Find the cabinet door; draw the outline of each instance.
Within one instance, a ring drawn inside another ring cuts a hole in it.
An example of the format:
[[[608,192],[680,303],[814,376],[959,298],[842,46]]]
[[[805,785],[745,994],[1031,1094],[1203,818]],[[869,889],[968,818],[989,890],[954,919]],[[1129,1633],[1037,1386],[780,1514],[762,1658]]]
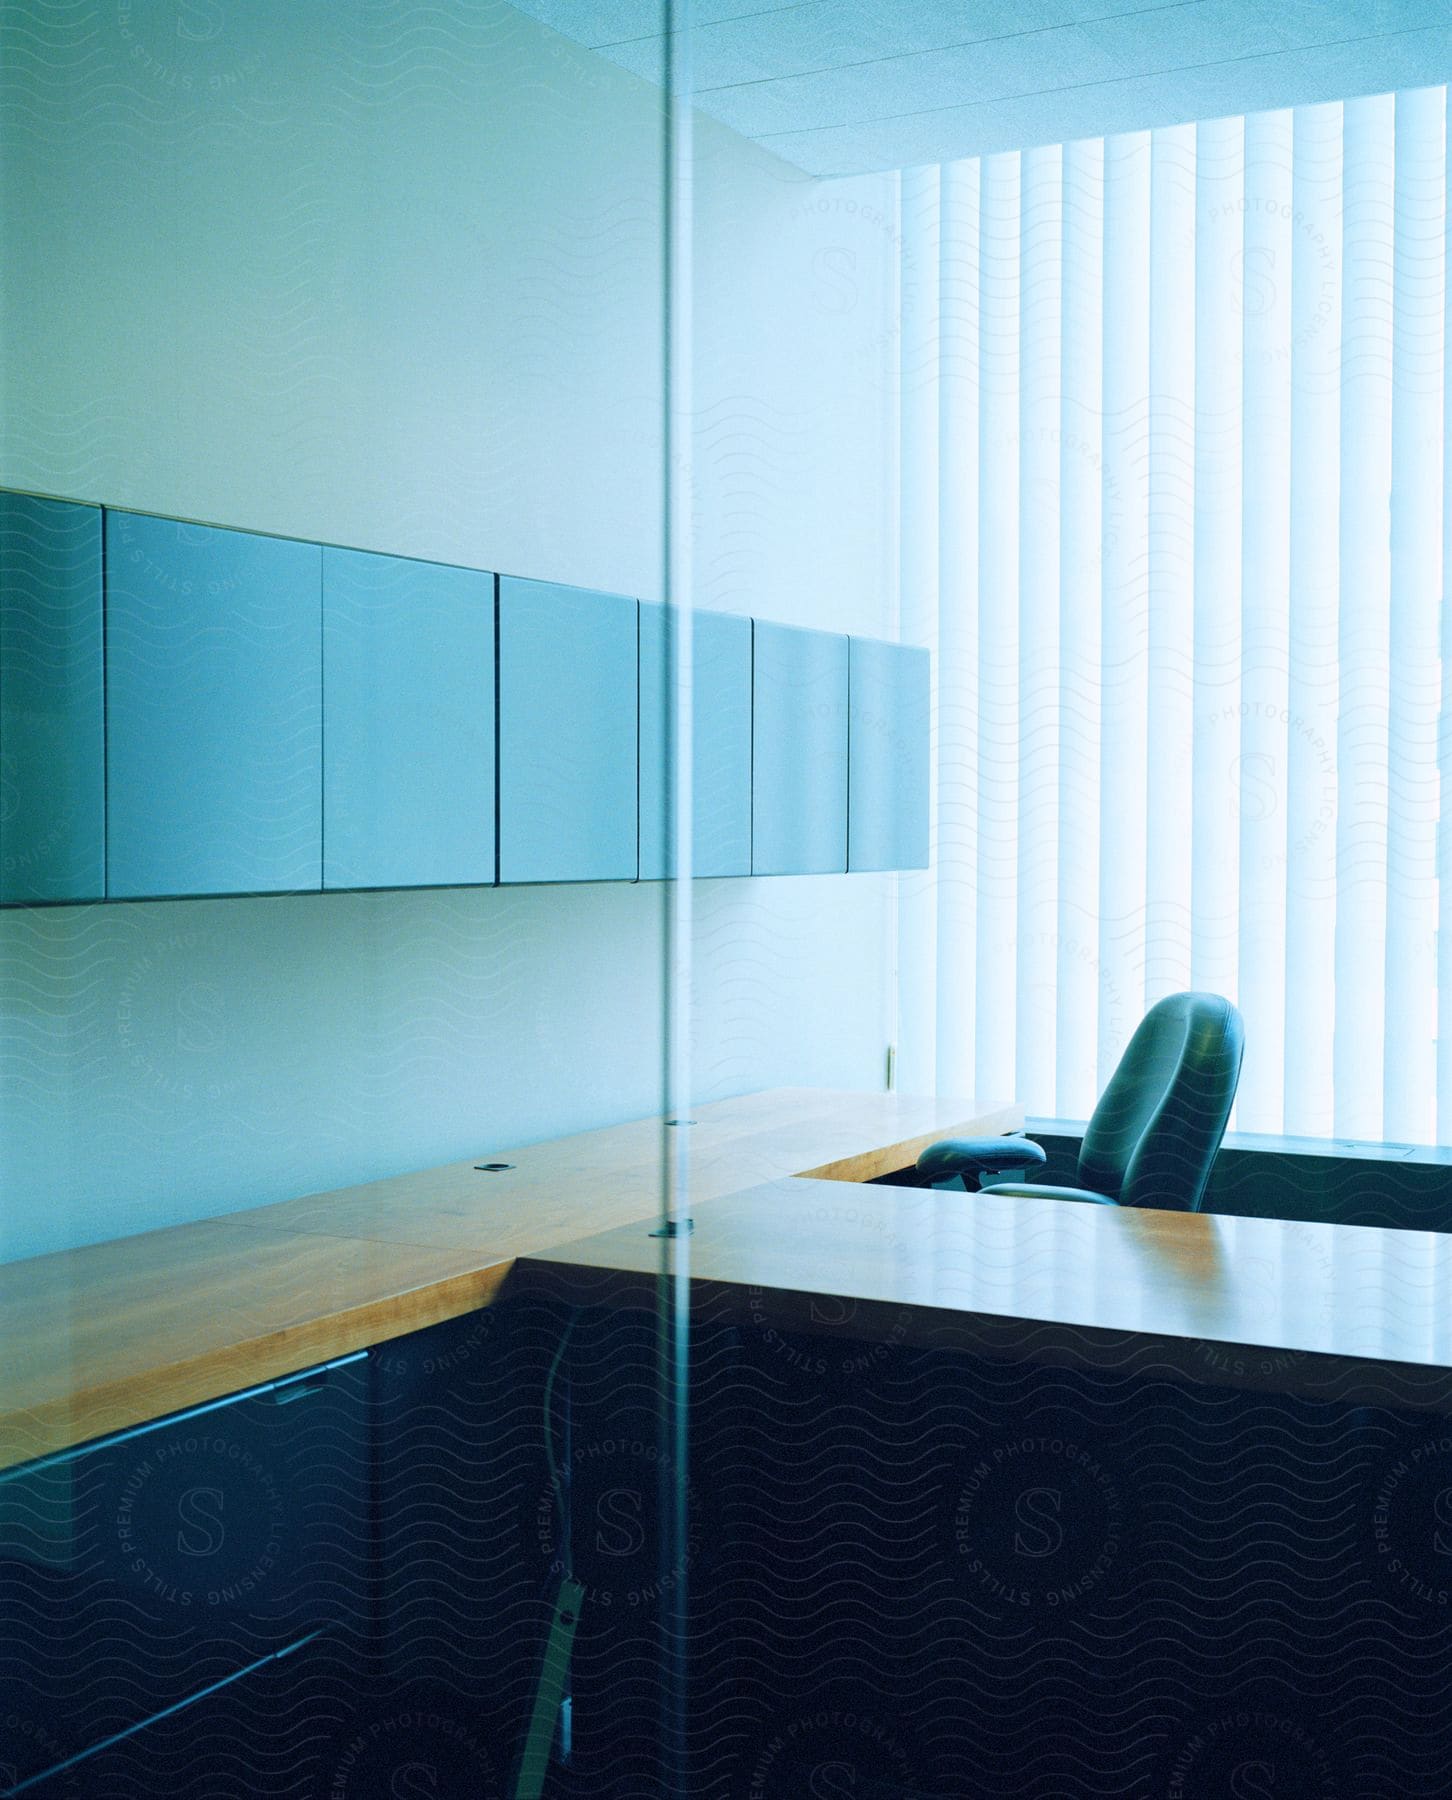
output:
[[[846,870],[848,775],[848,639],[844,636],[760,622],[754,624],[753,872],[757,874],[842,873]]]
[[[930,657],[926,649],[853,637],[850,648],[850,702],[849,869],[853,871],[923,868],[928,865],[929,699]]]
[[[327,547],[323,552],[324,888],[492,884],[495,873],[494,714],[494,577],[484,572]]]
[[[499,589],[499,879],[505,883],[636,879],[637,872],[638,605],[633,599],[515,578],[501,578]]]
[[[106,534],[107,606],[108,893],[111,897],[313,889],[321,886],[321,551],[318,546],[124,513],[108,513]]]
[[[0,902],[95,899],[104,895],[104,706],[100,508],[0,493]]]
[[[363,1360],[343,1360],[146,1429],[120,1433],[64,1456],[0,1472],[0,1763],[23,1781],[146,1721],[319,1631],[356,1659],[368,1626],[368,1374]],[[110,1795],[109,1786],[81,1778],[76,1791]],[[3,1736],[9,1719],[24,1722],[11,1743]]]
[[[745,876],[751,873],[751,619],[722,613],[698,612],[692,618],[692,865],[694,876]],[[665,607],[646,603],[640,610],[640,879],[660,879],[670,873],[672,834],[667,806],[666,737],[667,681]]]

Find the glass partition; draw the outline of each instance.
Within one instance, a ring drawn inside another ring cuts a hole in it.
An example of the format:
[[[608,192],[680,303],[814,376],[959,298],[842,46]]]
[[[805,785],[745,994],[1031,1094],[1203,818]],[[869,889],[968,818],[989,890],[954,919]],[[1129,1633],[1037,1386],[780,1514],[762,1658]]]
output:
[[[3,311],[0,327],[0,1643],[0,1794],[500,1795],[674,1791],[681,1756],[685,1511],[684,1319],[657,1305],[662,1218],[686,1199],[668,1113],[686,1114],[690,865],[641,871],[641,740],[665,813],[645,845],[658,860],[689,803],[664,676],[688,649],[688,503],[666,477],[689,323],[669,269],[689,248],[689,133],[660,70],[627,71],[544,15],[503,4],[118,4],[92,14],[28,0],[0,18]],[[649,1259],[646,1290],[609,1303],[530,1281],[531,1257],[631,1227]]]

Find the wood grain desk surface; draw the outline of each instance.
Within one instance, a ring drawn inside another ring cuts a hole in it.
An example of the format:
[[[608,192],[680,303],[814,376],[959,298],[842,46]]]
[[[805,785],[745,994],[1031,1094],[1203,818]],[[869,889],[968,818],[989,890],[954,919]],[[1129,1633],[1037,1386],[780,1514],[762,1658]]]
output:
[[[801,1329],[840,1336],[877,1351],[903,1342],[1027,1354],[1112,1366],[1158,1366],[1200,1379],[1384,1404],[1452,1405],[1452,1235],[1265,1219],[1203,1215],[812,1181],[778,1182],[691,1206],[696,1230],[679,1250],[632,1226],[603,1232],[521,1259],[515,1279],[564,1300],[622,1305],[650,1301],[663,1267],[688,1271],[696,1317],[726,1319],[760,1333]]]
[[[463,1314],[493,1301],[517,1257],[604,1229],[656,1217],[661,1206],[663,1145],[674,1141],[658,1117],[520,1148],[485,1143],[469,1160],[0,1267],[0,1469]],[[1022,1110],[1006,1103],[796,1089],[741,1097],[696,1108],[690,1136],[692,1204],[800,1173],[831,1182],[860,1182],[909,1164],[936,1137],[1022,1128]],[[514,1165],[494,1174],[476,1168],[485,1161]]]

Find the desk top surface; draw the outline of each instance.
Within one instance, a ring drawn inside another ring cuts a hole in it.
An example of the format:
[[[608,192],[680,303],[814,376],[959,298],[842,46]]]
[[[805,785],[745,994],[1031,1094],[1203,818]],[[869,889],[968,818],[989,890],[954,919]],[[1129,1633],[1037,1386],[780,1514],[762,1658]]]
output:
[[[0,1267],[0,1467],[10,1466],[463,1314],[493,1300],[517,1258],[596,1231],[659,1216],[666,1130],[658,1117],[520,1148],[485,1147],[469,1160]],[[697,1108],[690,1131],[692,1205],[797,1173],[832,1182],[860,1182],[912,1163],[920,1149],[941,1136],[1019,1129],[1024,1115],[1010,1103],[797,1089],[741,1097]],[[513,1165],[495,1173],[478,1169],[486,1161]]]
[[[964,1348],[1036,1349],[1097,1363],[1124,1364],[1128,1339],[1191,1377],[1404,1405],[1443,1404],[1452,1393],[1452,1265],[1452,1235],[1301,1222],[1106,1207],[987,1194],[974,1195],[810,1181],[771,1184],[692,1206],[695,1231],[678,1252],[632,1226],[599,1233],[523,1259],[520,1276],[565,1300],[628,1304],[658,1280],[664,1263],[689,1274],[696,1316],[837,1333],[870,1347],[905,1342]]]

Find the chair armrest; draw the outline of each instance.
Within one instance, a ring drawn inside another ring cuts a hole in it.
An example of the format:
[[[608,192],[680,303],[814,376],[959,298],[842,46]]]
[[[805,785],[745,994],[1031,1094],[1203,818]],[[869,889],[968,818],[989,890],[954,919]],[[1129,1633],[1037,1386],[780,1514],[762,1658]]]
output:
[[[1042,1167],[1047,1163],[1047,1153],[1040,1145],[1021,1135],[942,1140],[928,1147],[917,1159],[917,1170],[934,1181],[949,1179],[954,1176],[1004,1170],[1025,1170]]]
[[[1040,1183],[999,1183],[993,1182],[979,1189],[983,1195],[1012,1198],[1046,1199],[1107,1206],[1115,1206],[1119,1204],[1112,1196],[1091,1190]]]

